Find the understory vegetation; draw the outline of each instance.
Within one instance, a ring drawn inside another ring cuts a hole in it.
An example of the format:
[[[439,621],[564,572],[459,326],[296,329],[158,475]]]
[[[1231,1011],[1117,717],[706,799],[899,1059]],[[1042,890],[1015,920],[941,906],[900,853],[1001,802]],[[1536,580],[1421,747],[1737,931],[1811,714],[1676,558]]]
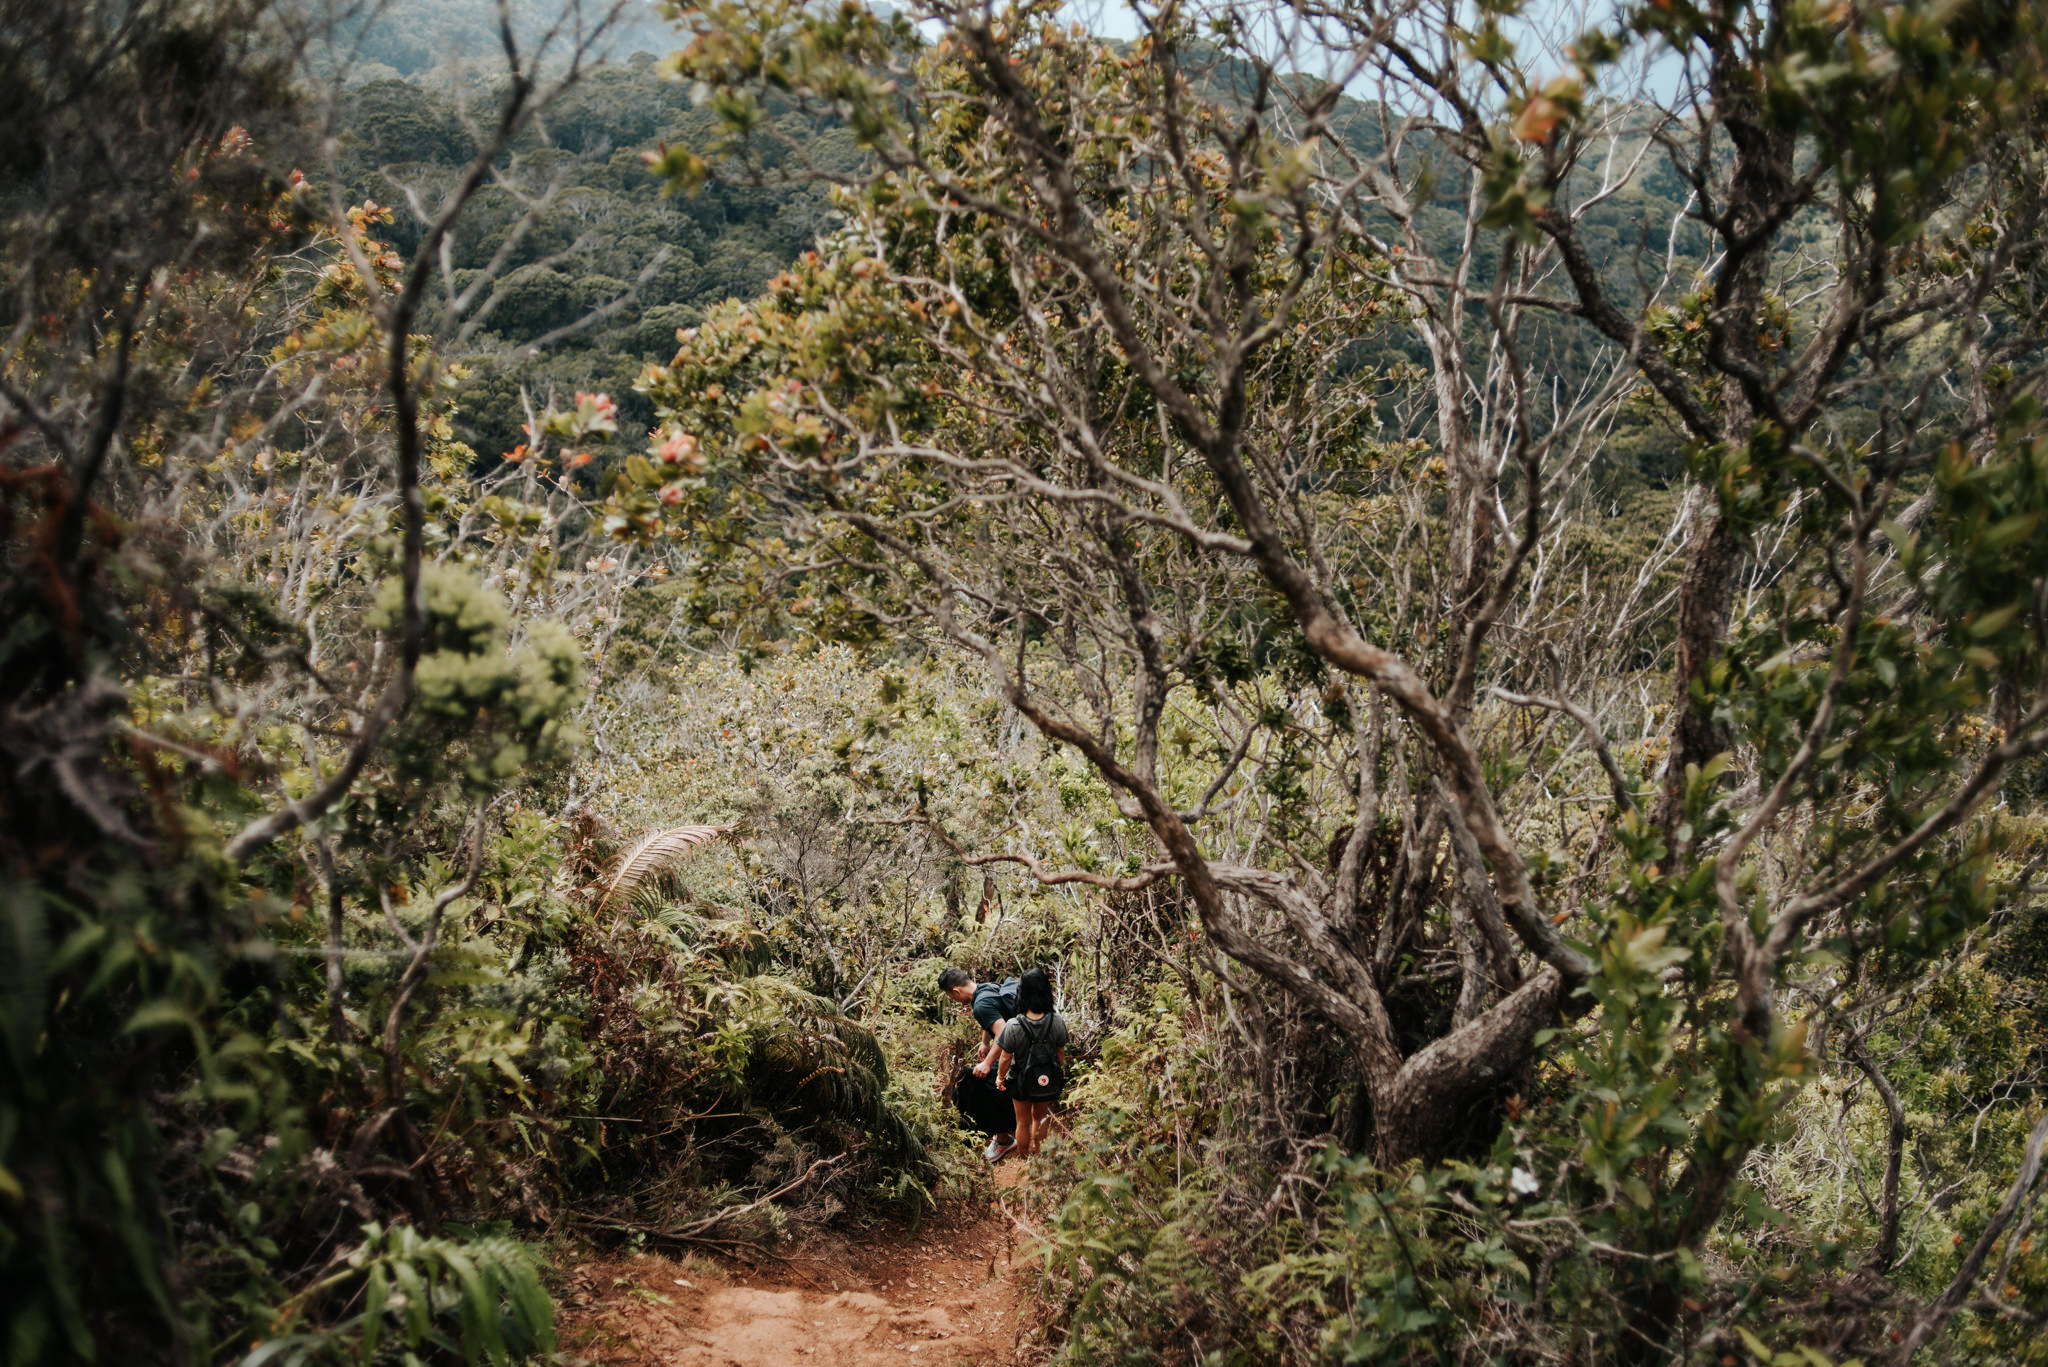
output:
[[[1133,6],[1131,42],[1101,39],[1053,5],[567,4],[311,6],[274,0],[0,1],[0,1316],[9,1362],[298,1364],[571,1361],[551,1296],[558,1260],[592,1246],[761,1258],[824,1228],[909,1229],[993,1199],[944,1088],[976,1041],[937,980],[1049,970],[1074,1037],[1057,1132],[1013,1206],[1031,1229],[1027,1355],[1053,1363],[2048,1363],[2048,1250],[2038,1246],[2048,1055],[2048,424],[2041,407],[2048,239],[2048,76],[2038,5],[1645,4],[1548,45],[1499,4]]]

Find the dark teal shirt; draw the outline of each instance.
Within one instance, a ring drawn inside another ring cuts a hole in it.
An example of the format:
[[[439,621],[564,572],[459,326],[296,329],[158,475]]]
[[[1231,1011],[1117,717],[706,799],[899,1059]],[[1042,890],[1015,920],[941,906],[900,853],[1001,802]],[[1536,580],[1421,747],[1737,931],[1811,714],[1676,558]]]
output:
[[[993,1038],[1000,1032],[1010,1013],[1005,1009],[999,985],[994,983],[977,984],[972,996],[970,1007],[973,1017],[983,1028],[988,1037]]]

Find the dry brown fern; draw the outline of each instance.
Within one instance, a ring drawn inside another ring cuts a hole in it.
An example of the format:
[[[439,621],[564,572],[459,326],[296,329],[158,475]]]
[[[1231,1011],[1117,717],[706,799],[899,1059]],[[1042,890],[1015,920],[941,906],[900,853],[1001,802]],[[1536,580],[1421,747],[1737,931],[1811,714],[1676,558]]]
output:
[[[601,912],[619,899],[629,899],[654,884],[697,850],[736,828],[730,825],[688,825],[654,830],[637,839],[620,857],[597,903]]]

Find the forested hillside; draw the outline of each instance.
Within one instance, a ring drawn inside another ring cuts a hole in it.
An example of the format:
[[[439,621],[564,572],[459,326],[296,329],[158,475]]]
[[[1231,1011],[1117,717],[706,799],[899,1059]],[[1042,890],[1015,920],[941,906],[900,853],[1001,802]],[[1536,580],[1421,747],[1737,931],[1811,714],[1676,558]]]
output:
[[[2048,824],[2048,351],[2048,16],[2036,5],[1641,5],[1552,45],[1498,4],[1136,6],[1136,42],[1102,42],[1055,7],[416,2],[342,10],[278,0],[0,0],[0,1311],[10,1363],[620,1362],[664,1354],[590,1318],[664,1293],[591,1271],[646,1254],[791,1270],[830,1240],[905,1250],[1001,1211],[1017,1322],[952,1346],[1059,1363],[2048,1363],[2048,1255],[2042,1252]],[[946,1096],[981,1037],[939,984],[948,965],[988,981],[1045,968],[1071,1036],[1051,1142],[993,1168]]]
[[[687,198],[665,195],[643,158],[663,144],[692,146],[709,138],[716,116],[693,107],[687,87],[658,73],[654,58],[641,53],[613,67],[592,71],[507,147],[517,169],[479,190],[450,239],[451,284],[458,293],[487,277],[490,288],[462,322],[469,373],[458,396],[457,431],[482,455],[492,458],[518,444],[525,419],[518,395],[602,391],[615,395],[628,422],[645,429],[653,414],[633,391],[641,368],[672,354],[678,329],[696,324],[716,302],[751,297],[833,224],[825,193],[815,185],[765,189],[715,185]],[[349,204],[369,200],[401,209],[456,178],[476,148],[469,121],[502,96],[502,79],[485,63],[452,93],[440,80],[383,78],[350,86],[337,101],[339,140],[335,189]],[[829,165],[852,168],[858,153],[849,136],[798,117],[789,130]],[[391,222],[391,242],[403,251],[415,246],[423,225],[407,211]]]

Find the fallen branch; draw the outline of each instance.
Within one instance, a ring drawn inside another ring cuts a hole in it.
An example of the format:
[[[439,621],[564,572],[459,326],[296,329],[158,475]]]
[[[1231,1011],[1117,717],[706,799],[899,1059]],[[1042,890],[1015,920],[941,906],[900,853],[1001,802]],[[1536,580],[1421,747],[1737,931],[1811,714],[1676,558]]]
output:
[[[750,1213],[805,1184],[822,1169],[830,1167],[842,1161],[844,1154],[815,1160],[805,1171],[781,1186],[746,1204],[722,1209],[703,1219],[685,1226],[656,1226],[628,1220],[605,1217],[577,1217],[574,1222],[587,1227],[605,1228],[665,1241],[711,1245],[753,1246],[749,1241],[709,1236],[704,1232],[725,1221]]]

